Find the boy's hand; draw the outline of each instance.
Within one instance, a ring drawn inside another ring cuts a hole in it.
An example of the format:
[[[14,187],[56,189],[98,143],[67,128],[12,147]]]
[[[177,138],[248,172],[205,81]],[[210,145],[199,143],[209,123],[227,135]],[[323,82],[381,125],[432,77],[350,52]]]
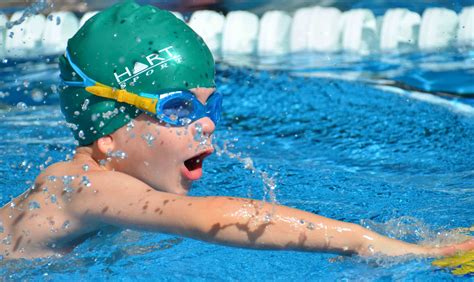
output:
[[[451,256],[456,254],[460,252],[466,252],[472,250],[474,250],[474,239],[471,239],[464,242],[451,245],[443,247],[433,248],[429,250],[431,255],[438,256]]]

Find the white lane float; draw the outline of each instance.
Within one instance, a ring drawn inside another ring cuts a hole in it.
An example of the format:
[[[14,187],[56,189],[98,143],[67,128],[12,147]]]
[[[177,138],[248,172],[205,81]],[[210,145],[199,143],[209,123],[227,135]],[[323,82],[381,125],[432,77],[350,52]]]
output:
[[[457,35],[457,43],[461,46],[474,46],[474,6],[469,7],[464,7],[459,15],[459,23]]]
[[[343,15],[343,25],[344,25],[342,33],[342,48],[347,51],[363,54],[368,54],[376,50],[378,45],[377,22],[373,12],[367,9],[355,9],[347,11]]]
[[[261,55],[280,55],[287,54],[290,48],[288,40],[290,36],[292,18],[285,12],[281,11],[267,11],[262,17],[260,21],[259,33],[258,40],[258,53]]]
[[[13,26],[6,31],[5,46],[5,52],[7,57],[27,57],[35,53],[36,48],[41,47],[41,39],[46,20],[45,16],[41,14],[26,17],[22,22]],[[10,17],[10,22],[15,22],[22,19],[24,11],[17,11]]]
[[[5,55],[5,49],[6,31],[6,24],[8,20],[5,14],[0,14],[0,58],[4,57]]]
[[[419,33],[419,27],[421,22],[421,18],[419,14],[408,10],[409,9],[396,8],[396,9],[388,9],[383,18],[380,33],[380,49],[383,51],[392,51],[413,50],[417,45]]]
[[[182,21],[185,21],[183,15],[181,13],[174,11],[170,12],[173,13],[174,16]]]
[[[88,20],[98,13],[98,11],[90,11],[86,13],[81,17],[79,24],[79,27],[82,27],[85,23]]]
[[[308,40],[309,38],[309,32],[308,27],[310,24],[312,8],[301,8],[296,11],[293,17],[291,28],[290,39],[290,52],[296,52],[307,51],[309,46]]]
[[[343,26],[342,12],[336,8],[314,7],[311,11],[310,22],[306,29],[308,29],[308,50],[322,52],[335,52],[340,50],[341,46],[341,33]]]
[[[68,39],[72,37],[77,31],[79,27],[79,21],[73,13],[69,12],[55,12],[50,14],[47,18],[46,23],[43,34],[42,41],[43,46],[42,50],[44,54],[58,54],[64,52],[67,46]]]
[[[222,34],[224,28],[225,18],[223,15],[215,11],[207,10],[201,10],[193,13],[189,21],[189,25],[194,31],[200,35],[213,53],[214,54],[219,54],[221,50]]]
[[[234,54],[245,55],[252,54],[255,52],[259,28],[259,20],[256,15],[246,11],[233,11],[228,14],[224,25],[222,45],[222,52],[225,54]]]
[[[443,8],[429,8],[423,12],[419,34],[418,44],[419,50],[429,50],[445,48],[451,45],[455,40],[457,34],[458,18],[457,14],[451,10]]]
[[[454,46],[474,46],[474,6],[463,8],[458,16],[453,10],[442,8],[430,8],[425,10],[422,16],[406,9],[388,9],[384,16],[375,17],[371,11],[366,9],[354,9],[343,13],[335,8],[315,6],[299,9],[291,16],[283,11],[267,11],[260,20],[256,15],[246,11],[232,11],[226,16],[211,10],[196,11],[190,19],[189,24],[203,39],[210,48],[214,55],[227,54],[249,55],[257,53],[261,55],[281,55],[291,52],[311,51],[322,52],[336,52],[340,50],[362,54],[369,54],[378,50],[386,52],[398,52],[418,50],[434,50]],[[94,11],[84,14],[80,21],[72,12],[55,12],[46,18],[41,14],[29,17],[22,23],[7,29],[8,18],[0,13],[0,58],[35,56],[41,54],[59,54],[64,52],[68,39],[90,18],[98,12]],[[15,21],[21,18],[22,12],[12,14],[11,21]],[[183,19],[181,13],[173,12],[176,17]]]

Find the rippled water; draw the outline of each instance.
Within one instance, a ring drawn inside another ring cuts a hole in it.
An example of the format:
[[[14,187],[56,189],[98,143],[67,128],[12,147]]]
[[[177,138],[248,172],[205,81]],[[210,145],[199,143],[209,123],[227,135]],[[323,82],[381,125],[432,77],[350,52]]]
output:
[[[456,102],[468,105],[464,111],[456,111],[456,104],[433,103],[410,98],[406,95],[378,89],[377,85],[386,83],[373,75],[359,81],[348,81],[322,77],[316,70],[306,69],[307,77],[299,76],[305,68],[267,71],[258,71],[221,64],[218,68],[218,85],[225,98],[223,122],[216,132],[217,145],[240,157],[229,157],[229,153],[221,152],[205,161],[204,178],[194,186],[193,195],[227,195],[263,199],[268,187],[262,181],[263,172],[276,185],[275,196],[279,203],[333,218],[362,224],[388,235],[413,242],[422,241],[455,240],[456,236],[437,234],[453,228],[472,225],[474,181],[474,115],[469,98],[458,98]],[[164,279],[277,280],[352,279],[366,280],[381,279],[436,280],[454,278],[449,272],[432,267],[429,260],[362,260],[356,257],[333,261],[334,255],[328,254],[247,250],[214,245],[167,235],[129,231],[103,231],[85,242],[64,258],[2,263],[0,275],[11,280],[109,279],[132,280]],[[14,93],[2,98],[5,104],[0,110],[0,201],[4,204],[30,186],[41,167],[68,157],[73,149],[73,138],[65,126],[53,91],[57,71],[53,64],[39,65],[25,63],[22,69],[12,64],[17,73],[5,72],[0,75],[4,83],[0,91],[15,93],[15,84],[27,98],[34,87],[53,93],[40,102],[25,98],[20,106]],[[258,174],[245,168],[244,158],[250,158]],[[28,87],[18,83],[18,76],[30,81]],[[344,74],[343,70],[331,70],[332,76]],[[465,69],[459,67],[450,69],[466,73]]]

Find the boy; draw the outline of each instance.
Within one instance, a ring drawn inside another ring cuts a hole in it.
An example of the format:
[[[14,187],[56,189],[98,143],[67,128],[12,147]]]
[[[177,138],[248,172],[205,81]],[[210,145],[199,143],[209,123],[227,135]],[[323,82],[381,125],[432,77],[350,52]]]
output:
[[[102,228],[112,226],[176,234],[201,240],[242,247],[322,251],[364,255],[381,254],[394,256],[408,254],[431,256],[447,255],[474,248],[474,240],[452,246],[439,248],[414,245],[384,237],[355,224],[341,222],[283,206],[277,206],[253,200],[227,197],[186,197],[193,181],[202,177],[202,161],[213,152],[211,136],[219,119],[222,97],[215,91],[213,58],[206,45],[192,30],[170,13],[148,6],[140,6],[132,2],[112,6],[87,22],[68,43],[67,51],[60,59],[61,77],[65,85],[60,94],[61,108],[79,144],[72,161],[53,164],[37,177],[34,187],[0,209],[0,220],[3,226],[3,242],[0,246],[0,254],[5,258],[30,258],[64,254]]]

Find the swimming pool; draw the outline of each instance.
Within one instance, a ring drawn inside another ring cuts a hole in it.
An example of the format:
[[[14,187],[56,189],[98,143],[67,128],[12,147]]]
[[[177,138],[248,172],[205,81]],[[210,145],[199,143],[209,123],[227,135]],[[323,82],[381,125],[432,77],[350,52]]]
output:
[[[315,62],[324,62],[310,55],[291,58],[288,65],[259,63],[262,70],[218,64],[218,86],[225,97],[223,122],[216,132],[217,153],[206,162],[204,177],[193,188],[191,195],[225,195],[270,200],[268,183],[276,183],[275,195],[278,203],[337,219],[362,224],[384,234],[413,242],[456,241],[456,235],[446,233],[448,229],[472,226],[474,179],[474,112],[471,98],[441,99],[429,94],[419,94],[393,87],[380,89],[382,84],[405,85],[401,79],[395,84],[386,81],[409,74],[416,67],[399,69],[402,64],[385,64],[381,57],[376,61],[366,57],[353,64],[331,64],[326,68],[313,68]],[[70,279],[111,280],[210,280],[288,280],[352,279],[361,280],[388,279],[426,280],[454,279],[450,272],[432,267],[428,259],[408,259],[400,260],[347,258],[333,260],[337,256],[329,254],[247,250],[214,245],[174,236],[125,230],[118,232],[104,232],[80,245],[71,253],[61,258],[2,262],[0,274],[8,280]],[[54,92],[57,71],[53,61],[6,63],[10,68],[2,68],[3,91],[8,88],[11,94],[2,98],[0,132],[0,201],[2,205],[29,187],[42,167],[71,156],[74,148],[73,138],[64,124]],[[433,57],[449,58],[435,64],[437,70],[469,73],[462,62],[472,62],[472,54],[445,53],[418,55],[426,62],[433,62]],[[444,81],[442,72],[430,77],[440,86],[473,87],[469,80]],[[42,100],[31,98],[32,88],[53,93]],[[244,161],[253,160],[254,171],[245,168]],[[19,104],[14,93],[22,93],[27,90]],[[332,55],[333,61],[344,60],[340,55]],[[302,60],[308,64],[295,68]],[[383,80],[375,74],[385,74]]]

